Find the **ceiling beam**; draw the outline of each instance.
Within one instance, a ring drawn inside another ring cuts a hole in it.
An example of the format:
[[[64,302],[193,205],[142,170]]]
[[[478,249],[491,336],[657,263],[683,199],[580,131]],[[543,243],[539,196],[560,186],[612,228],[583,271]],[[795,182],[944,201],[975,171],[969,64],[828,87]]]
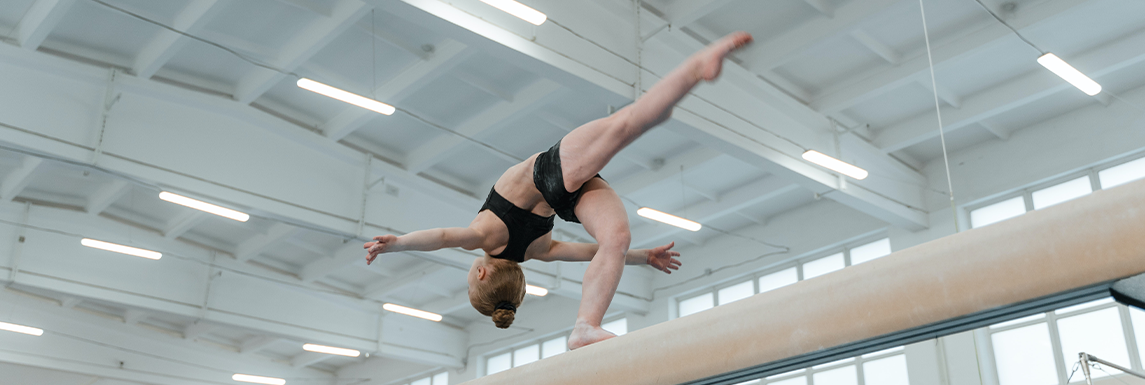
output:
[[[1031,55],[1031,71],[1013,79],[964,99],[958,109],[942,109],[944,132],[949,133],[975,124],[1060,92],[1080,92],[1057,76],[1034,63],[1034,55]],[[1079,68],[1090,77],[1100,81],[1101,77],[1145,61],[1145,30],[1113,41],[1067,59],[1075,68]],[[874,144],[885,152],[895,152],[938,136],[933,110],[878,131]],[[1009,136],[1005,134],[998,137]]]
[[[448,315],[455,312],[463,310],[472,306],[470,302],[468,290],[464,290],[454,294],[452,297],[443,298],[424,304],[418,305],[419,309],[442,315]]]
[[[152,315],[150,312],[141,310],[133,309],[127,309],[123,317],[124,323],[128,325],[136,325],[141,322],[144,321]]]
[[[291,41],[272,63],[276,67],[283,71],[290,72],[296,69],[303,63],[308,60],[360,19],[369,14],[372,7],[358,0],[342,0],[335,5],[329,18],[324,17],[308,26],[294,37]],[[257,68],[239,82],[234,98],[243,104],[248,104],[257,99],[288,76],[282,73],[263,68]]]
[[[433,263],[423,262],[414,267],[395,274],[397,278],[391,279],[380,280],[367,286],[360,295],[364,298],[369,298],[382,299],[386,298],[391,294],[419,282],[424,277],[442,270],[445,266]]]
[[[37,0],[28,10],[18,24],[16,34],[18,44],[23,48],[32,51],[36,50],[67,13],[77,0]]]
[[[694,168],[716,159],[723,154],[718,151],[702,145],[666,160],[662,166],[654,170],[645,170],[624,179],[610,182],[610,186],[621,196],[629,196],[665,180],[679,177],[679,173],[682,168],[686,170]]]
[[[545,79],[541,79],[517,92],[513,102],[500,103],[478,114],[455,128],[458,133],[479,140],[486,139],[493,132],[511,123],[516,119],[529,114],[547,105],[561,88],[558,84]],[[407,169],[414,173],[419,173],[455,154],[462,146],[471,143],[455,134],[440,135],[421,146],[411,151],[407,161]],[[503,154],[490,150],[489,153],[501,156]],[[519,160],[509,158],[510,163],[515,163]]]
[[[758,73],[762,71],[770,71],[799,56],[799,54],[825,40],[851,31],[859,23],[903,0],[854,0],[846,3],[834,10],[832,18],[815,18],[781,34],[764,41],[757,41],[736,56],[744,60],[748,69]]]
[[[722,194],[723,199],[719,201],[705,201],[686,208],[672,210],[681,213],[687,213],[688,218],[701,223],[709,223],[727,215],[733,214],[775,198],[801,190],[800,186],[772,175]],[[638,248],[658,246],[683,232],[684,230],[657,223],[651,222],[634,230],[632,236],[634,248]]]
[[[452,70],[475,52],[467,49],[465,45],[451,39],[437,46],[433,54],[427,61],[417,62],[407,68],[387,82],[378,87],[371,95],[378,100],[393,105]],[[336,142],[344,138],[363,126],[371,120],[379,116],[377,113],[354,106],[347,106],[344,111],[324,124],[320,128],[325,136],[331,140]]]
[[[915,82],[921,78],[929,78],[929,62],[925,49],[905,56],[899,65],[890,69],[878,71],[868,76],[855,76],[860,80],[844,83],[824,91],[812,101],[811,107],[822,113],[831,115],[847,109],[857,104]],[[935,69],[939,72],[944,64],[956,62],[961,59],[1000,45],[1012,43],[1013,31],[986,16],[977,27],[969,27],[961,31],[961,35],[952,38],[944,42],[934,41],[932,53]],[[1049,0],[1025,7],[1007,22],[1020,31],[1063,13],[1090,0]],[[1030,50],[1031,61],[1036,58],[1034,51]]]
[[[674,1],[662,10],[668,22],[673,26],[678,28],[687,26],[734,1],[732,0],[693,0],[691,1]]]
[[[829,3],[825,0],[804,0],[804,2],[816,9],[819,13],[828,18],[834,18],[834,6]]]
[[[168,222],[163,232],[164,237],[168,239],[175,239],[181,236],[195,226],[209,218],[209,214],[199,211],[186,210],[181,214]]]
[[[192,39],[168,29],[161,29],[138,53],[133,62],[132,71],[136,76],[146,79],[151,77],[157,72],[184,46]],[[175,18],[171,27],[184,33],[194,35],[200,31],[218,14],[223,10],[228,2],[220,0],[194,0],[183,9]]]
[[[327,354],[312,352],[304,352],[291,357],[290,360],[291,366],[295,368],[301,368],[322,362],[332,357],[331,355]]]
[[[300,229],[294,226],[283,223],[274,223],[265,233],[256,235],[238,245],[233,253],[236,259],[241,262],[247,261],[257,256],[269,247],[287,238],[294,236]]]
[[[359,263],[365,265],[366,252],[363,248],[361,243],[351,240],[324,258],[312,261],[302,268],[300,276],[301,280],[305,283],[313,282],[323,278],[344,267],[355,263]],[[369,270],[380,272],[386,276],[392,276],[394,273],[386,271],[382,268],[378,266],[369,266]]]
[[[19,167],[4,177],[0,183],[0,200],[9,202],[23,191],[26,186],[31,182],[34,172],[45,162],[42,158],[31,156],[25,156]]]
[[[126,180],[116,179],[102,186],[89,198],[85,206],[85,210],[88,214],[97,216],[130,191],[131,185]]]
[[[891,47],[880,41],[862,29],[855,29],[849,34],[857,41],[892,65],[897,65],[901,62],[902,56]]]
[[[257,352],[281,340],[281,338],[274,336],[265,335],[261,336],[251,337],[241,343],[239,353],[242,355],[249,355]]]

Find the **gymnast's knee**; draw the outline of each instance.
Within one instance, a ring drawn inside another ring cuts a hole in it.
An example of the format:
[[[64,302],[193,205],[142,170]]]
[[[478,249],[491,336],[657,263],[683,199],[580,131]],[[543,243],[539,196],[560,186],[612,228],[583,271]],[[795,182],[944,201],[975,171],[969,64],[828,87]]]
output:
[[[601,236],[598,240],[601,250],[606,250],[611,253],[615,253],[623,257],[624,255],[629,249],[631,242],[631,234],[628,228],[620,228],[607,232],[606,236]]]

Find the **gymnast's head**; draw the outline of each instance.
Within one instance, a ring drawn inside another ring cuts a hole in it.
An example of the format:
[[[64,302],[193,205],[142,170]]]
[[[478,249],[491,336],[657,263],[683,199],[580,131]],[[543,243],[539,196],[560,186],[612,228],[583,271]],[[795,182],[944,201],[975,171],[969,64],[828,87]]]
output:
[[[469,295],[472,306],[483,315],[492,317],[493,321],[498,328],[508,328],[514,320],[516,308],[520,306],[526,293],[525,289],[526,285],[525,278],[522,270],[517,262],[485,256],[474,260],[468,275]]]

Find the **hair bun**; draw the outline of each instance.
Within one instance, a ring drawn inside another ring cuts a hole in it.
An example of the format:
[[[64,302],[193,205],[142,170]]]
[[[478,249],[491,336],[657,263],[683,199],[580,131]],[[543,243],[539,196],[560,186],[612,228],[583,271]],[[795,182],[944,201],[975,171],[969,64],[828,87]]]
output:
[[[495,324],[498,328],[504,329],[509,328],[514,320],[515,316],[515,311],[510,310],[506,309],[496,309],[492,314],[492,319]]]

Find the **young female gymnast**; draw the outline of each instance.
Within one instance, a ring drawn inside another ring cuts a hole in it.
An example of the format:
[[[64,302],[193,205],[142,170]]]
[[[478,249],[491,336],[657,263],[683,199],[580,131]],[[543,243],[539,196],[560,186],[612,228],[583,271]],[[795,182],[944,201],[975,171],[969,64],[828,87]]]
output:
[[[498,328],[508,328],[525,295],[525,278],[518,264],[530,259],[546,261],[591,261],[583,277],[582,299],[567,347],[575,349],[616,336],[600,328],[602,319],[618,286],[625,264],[646,264],[669,274],[681,265],[678,252],[670,251],[674,243],[647,250],[629,250],[630,234],[626,211],[619,197],[598,173],[615,155],[645,132],[666,120],[677,103],[702,80],[712,81],[718,76],[727,55],[752,41],[750,34],[739,32],[726,36],[693,55],[657,83],[634,103],[609,116],[578,127],[545,152],[541,152],[510,168],[500,177],[474,220],[466,228],[443,228],[417,231],[401,236],[387,235],[374,237],[375,242],[365,243],[368,264],[382,253],[409,250],[429,251],[458,246],[467,250],[482,249],[486,255],[474,260],[468,276],[470,303],[483,315],[490,316]],[[580,223],[599,244],[558,242],[551,239],[554,213],[566,221]]]

